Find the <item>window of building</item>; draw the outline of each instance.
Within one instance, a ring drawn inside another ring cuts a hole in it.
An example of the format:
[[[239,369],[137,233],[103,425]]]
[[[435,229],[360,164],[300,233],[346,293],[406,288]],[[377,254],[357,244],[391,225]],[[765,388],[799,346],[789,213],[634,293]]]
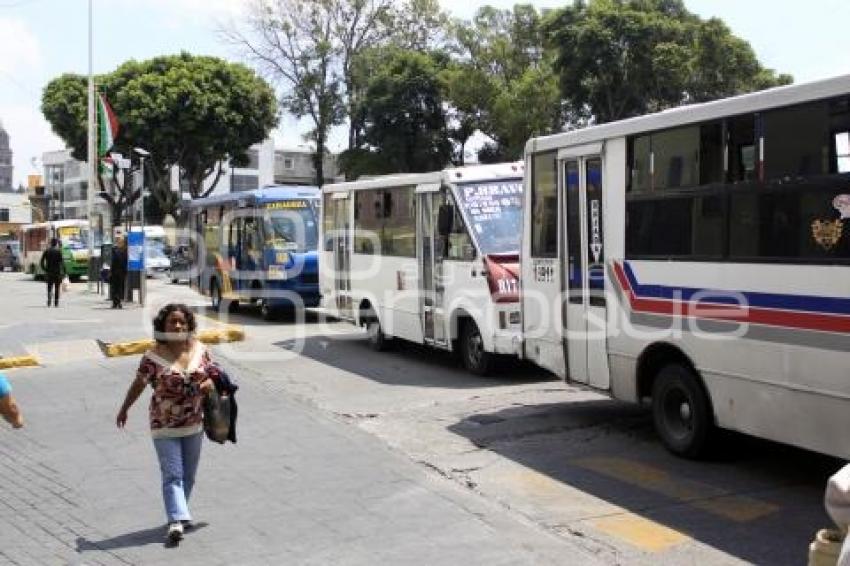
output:
[[[284,169],[289,170],[295,169],[294,168],[294,162],[292,158],[284,158]]]
[[[556,257],[558,249],[557,240],[557,184],[556,151],[534,155],[532,165],[532,201],[531,210],[532,218],[531,243],[532,257]]]
[[[0,222],[9,222],[10,220],[10,210],[7,208],[0,208]]]
[[[238,192],[254,190],[259,187],[259,181],[257,176],[251,175],[240,175],[236,174],[231,177],[231,192]]]

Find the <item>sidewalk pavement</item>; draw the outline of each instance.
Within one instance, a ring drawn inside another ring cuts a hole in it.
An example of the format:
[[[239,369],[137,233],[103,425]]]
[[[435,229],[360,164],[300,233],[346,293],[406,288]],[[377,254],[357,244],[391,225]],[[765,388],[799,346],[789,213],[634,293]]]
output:
[[[192,508],[199,525],[176,549],[164,546],[164,516],[159,490],[159,473],[146,422],[147,392],[131,411],[127,430],[117,431],[113,418],[138,361],[137,356],[10,372],[10,376],[28,424],[19,432],[0,426],[0,563],[21,564],[419,564],[596,564],[596,559],[576,544],[543,531],[385,447],[381,441],[360,430],[290,399],[284,392],[270,390],[261,377],[246,371],[234,374],[240,384],[239,444],[216,445],[205,441]]]
[[[202,314],[206,306],[206,300],[186,286],[170,284],[161,280],[149,280],[146,304],[128,303],[120,310],[113,310],[106,296],[87,292],[87,282],[71,284],[71,290],[60,297],[60,308],[48,308],[45,303],[45,285],[22,274],[2,274],[0,281],[5,289],[13,289],[17,300],[13,303],[5,302],[3,318],[0,322],[0,358],[34,356],[42,365],[61,365],[67,363],[99,359],[107,355],[106,344],[150,340],[152,336],[152,320],[159,308],[169,302],[182,302],[197,308],[199,332],[225,328],[222,324]],[[142,350],[129,348],[119,354],[136,353]]]

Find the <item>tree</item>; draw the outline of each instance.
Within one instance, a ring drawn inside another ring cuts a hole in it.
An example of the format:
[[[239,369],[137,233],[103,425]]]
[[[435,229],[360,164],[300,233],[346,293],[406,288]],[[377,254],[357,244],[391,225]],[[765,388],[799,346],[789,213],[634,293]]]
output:
[[[159,57],[143,62],[129,61],[111,73],[97,77],[98,89],[106,95],[114,110],[121,126],[113,151],[129,156],[134,147],[142,147],[152,154],[146,162],[146,178],[152,181],[153,193],[164,213],[173,213],[180,200],[170,190],[170,168],[176,164],[192,198],[204,197],[213,191],[221,176],[224,161],[238,165],[247,163],[247,151],[250,146],[265,139],[277,122],[277,106],[274,92],[268,84],[243,65],[231,63],[216,58],[184,54]],[[43,94],[42,111],[58,136],[70,147],[75,158],[84,160],[87,151],[85,78],[77,75],[64,75],[48,83]],[[116,175],[117,195],[112,205],[131,204],[136,198]],[[205,179],[214,175],[210,186],[204,186]]]
[[[590,0],[560,9],[549,16],[545,24],[547,43],[556,53],[555,68],[559,75],[562,94],[574,108],[588,110],[597,122],[605,122],[643,114],[686,103],[713,99],[791,82],[791,78],[763,68],[746,42],[732,35],[726,26],[716,19],[704,21],[687,10],[681,0]]]
[[[46,84],[42,98],[42,112],[56,133],[71,150],[71,157],[81,161],[87,161],[87,77],[75,74],[64,74]],[[110,207],[113,225],[121,225],[125,211],[133,205],[140,195],[124,181],[132,176],[132,171],[127,171],[128,175],[118,175],[117,163],[105,163],[103,174],[98,176],[98,188]],[[103,83],[104,76],[97,76],[96,83]],[[104,179],[108,179],[112,189],[108,191]]]
[[[541,14],[531,5],[518,4],[510,10],[501,10],[488,6],[480,8],[470,22],[456,22],[453,27],[454,44],[453,49],[456,56],[455,70],[447,74],[447,97],[452,109],[450,113],[453,123],[462,126],[455,130],[454,137],[460,148],[465,147],[465,136],[471,123],[492,140],[479,151],[479,160],[486,162],[510,160],[521,158],[526,139],[532,135],[543,135],[562,130],[567,116],[561,98],[551,56],[544,51]]]
[[[240,47],[257,66],[280,85],[284,93],[282,100],[283,108],[298,118],[309,118],[313,127],[307,138],[315,143],[315,161],[318,185],[323,183],[322,167],[326,144],[331,129],[349,119],[348,148],[352,150],[362,145],[357,136],[363,129],[358,122],[356,109],[364,93],[365,83],[357,80],[357,60],[366,52],[391,45],[404,48],[425,48],[439,36],[446,19],[437,0],[254,0],[244,24],[245,32],[233,25],[221,31],[225,37]]]
[[[389,49],[381,58],[382,62],[369,81],[362,101],[358,108],[358,120],[363,126],[362,138],[364,145],[344,153],[341,164],[348,174],[375,174],[397,172],[424,172],[443,168],[451,159],[451,144],[448,139],[446,118],[439,76],[440,66],[433,55],[405,50]]]
[[[246,22],[248,32],[243,32],[233,26],[221,31],[229,40],[242,48],[250,59],[268,76],[284,88],[284,94],[281,101],[283,108],[298,118],[309,118],[313,128],[305,137],[315,144],[314,162],[317,186],[324,183],[323,165],[330,128],[343,122],[345,111],[342,80],[337,64],[334,35],[339,32],[335,0],[277,0],[273,2],[257,0],[250,5]]]
[[[486,128],[486,110],[492,106],[492,100],[498,90],[488,74],[468,63],[454,63],[440,73],[441,88],[448,103],[447,117],[449,122],[448,133],[455,146],[453,162],[458,165],[464,165],[467,141],[478,131]]]

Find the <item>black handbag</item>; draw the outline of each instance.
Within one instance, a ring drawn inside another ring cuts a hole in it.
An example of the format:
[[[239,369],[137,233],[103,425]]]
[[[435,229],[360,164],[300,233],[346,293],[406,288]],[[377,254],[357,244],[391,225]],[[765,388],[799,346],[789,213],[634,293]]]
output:
[[[222,444],[228,439],[230,433],[231,421],[231,400],[229,395],[219,393],[216,388],[213,388],[205,394],[203,404],[203,421],[205,433],[210,440]]]

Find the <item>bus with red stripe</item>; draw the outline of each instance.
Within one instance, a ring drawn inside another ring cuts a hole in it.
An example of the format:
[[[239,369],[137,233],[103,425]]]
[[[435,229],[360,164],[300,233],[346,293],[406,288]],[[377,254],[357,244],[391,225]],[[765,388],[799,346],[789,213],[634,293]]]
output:
[[[523,336],[522,355],[567,380],[650,408],[657,433],[670,451],[697,458],[711,449],[718,428],[732,430],[844,458],[850,454],[850,343],[850,75],[811,83],[777,88],[530,140],[527,144],[523,239],[520,264]]]

